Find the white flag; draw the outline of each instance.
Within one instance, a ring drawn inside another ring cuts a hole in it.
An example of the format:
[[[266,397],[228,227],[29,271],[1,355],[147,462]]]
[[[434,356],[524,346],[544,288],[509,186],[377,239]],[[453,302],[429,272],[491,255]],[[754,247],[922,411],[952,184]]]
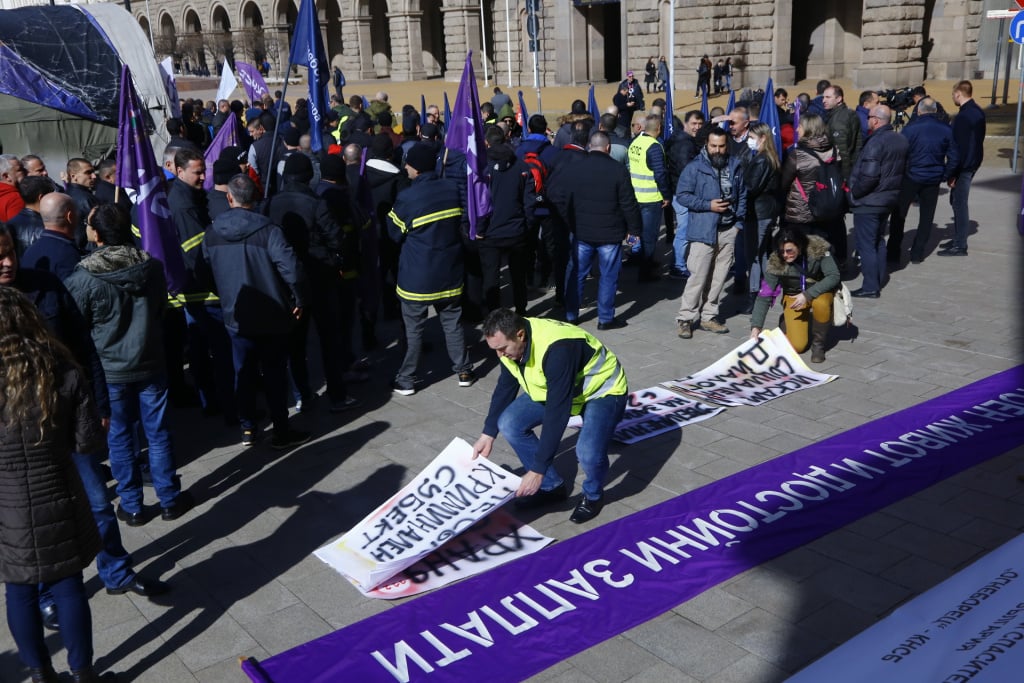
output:
[[[173,66],[171,57],[166,57],[159,65],[164,83],[169,102],[168,103],[171,116],[177,118],[181,117],[180,101],[173,72]]]
[[[217,94],[217,101],[224,99],[228,99],[239,84],[226,59],[223,63],[221,78]]]

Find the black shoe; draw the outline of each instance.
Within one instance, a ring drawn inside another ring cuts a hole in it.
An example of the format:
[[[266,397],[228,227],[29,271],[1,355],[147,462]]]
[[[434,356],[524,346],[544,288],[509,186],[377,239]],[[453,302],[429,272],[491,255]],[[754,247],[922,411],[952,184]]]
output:
[[[271,439],[271,447],[277,450],[286,450],[303,444],[307,442],[312,438],[309,432],[287,429],[279,432],[275,431]]]
[[[331,400],[329,404],[329,412],[335,414],[345,412],[360,407],[363,403],[354,397],[348,395],[346,398],[338,401]]]
[[[136,513],[129,513],[119,506],[116,512],[116,517],[131,527],[137,527],[145,525],[150,520],[144,508]]]
[[[969,251],[965,248],[962,248],[954,246],[950,246],[937,252],[937,256],[967,256]]]
[[[947,249],[951,247],[955,246],[955,239],[950,239],[946,241],[939,244],[939,249]]]
[[[111,588],[105,588],[108,595],[123,595],[130,592],[143,597],[147,597],[159,595],[168,592],[170,588],[169,584],[156,580],[151,580],[135,575],[130,582],[121,587]]]
[[[60,679],[51,664],[41,668],[29,668],[31,683],[58,683]]]
[[[599,322],[596,328],[600,331],[619,329],[629,325],[626,321],[614,318],[608,322]]]
[[[471,369],[458,373],[458,386],[463,388],[470,387],[476,382],[477,378],[475,372]]]
[[[44,628],[51,631],[59,631],[60,627],[59,622],[57,608],[55,604],[51,604],[41,610],[41,614]]]
[[[520,497],[515,499],[515,504],[518,509],[531,509],[551,504],[562,502],[568,499],[568,491],[565,486],[559,486],[558,488],[546,491],[541,489],[536,493],[529,496]]]
[[[668,275],[669,278],[675,280],[687,280],[689,276],[689,273],[683,271],[673,266],[670,269]]]
[[[917,255],[912,254],[910,260],[911,264],[918,264],[922,263],[924,259],[923,256]]]
[[[174,504],[169,507],[162,508],[161,517],[163,521],[174,521],[190,510],[195,504],[194,500],[189,492],[185,491],[179,493],[175,499]]]
[[[579,524],[584,523],[598,516],[603,507],[603,497],[595,500],[590,500],[584,495],[575,508],[570,518],[571,522]]]
[[[880,296],[880,292],[876,291],[866,290],[861,288],[851,292],[851,296],[855,298],[869,298],[878,299]]]

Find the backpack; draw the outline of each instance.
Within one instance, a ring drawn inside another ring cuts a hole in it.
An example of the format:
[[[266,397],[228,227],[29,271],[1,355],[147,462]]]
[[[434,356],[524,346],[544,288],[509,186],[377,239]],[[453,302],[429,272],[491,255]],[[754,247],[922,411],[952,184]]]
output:
[[[548,169],[540,157],[537,151],[530,151],[525,154],[522,159],[529,169],[533,179],[538,203],[544,202],[545,183],[548,176]]]
[[[826,163],[818,159],[817,179],[813,190],[808,197],[799,178],[795,181],[801,196],[807,203],[812,216],[818,221],[832,220],[842,217],[848,210],[847,192],[849,191],[842,176],[841,165],[836,157]]]

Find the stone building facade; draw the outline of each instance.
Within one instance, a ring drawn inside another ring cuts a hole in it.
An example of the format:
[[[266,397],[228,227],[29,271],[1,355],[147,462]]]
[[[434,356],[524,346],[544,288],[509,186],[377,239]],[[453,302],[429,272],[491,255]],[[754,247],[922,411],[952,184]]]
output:
[[[535,72],[541,85],[569,85],[620,80],[627,69],[641,71],[649,56],[667,54],[672,45],[677,88],[694,87],[699,57],[733,57],[739,84],[762,84],[770,73],[778,83],[808,78],[848,77],[860,87],[900,86],[937,78],[970,78],[976,75],[983,0],[673,0],[627,0],[539,0],[537,52],[531,52],[527,29],[527,0],[483,0],[458,0],[316,0],[328,57],[351,81],[378,78],[458,80],[467,49],[473,49],[479,78],[485,72],[500,85],[532,86]],[[287,60],[288,43],[298,6],[293,0],[172,0],[154,4],[148,17],[145,3],[132,3],[132,11],[146,31],[151,20],[158,59],[170,53],[183,68],[205,64],[213,72],[224,54],[257,61],[265,57],[278,72]]]

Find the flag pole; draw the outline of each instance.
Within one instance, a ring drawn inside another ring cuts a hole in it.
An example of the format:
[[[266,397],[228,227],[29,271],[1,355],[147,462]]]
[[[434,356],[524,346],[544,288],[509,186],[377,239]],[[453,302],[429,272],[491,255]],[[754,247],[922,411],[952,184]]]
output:
[[[482,63],[484,74],[485,87],[489,85],[489,81],[487,61],[487,52],[486,33],[484,7],[483,0],[480,0],[481,39],[482,43]]]
[[[269,147],[267,165],[266,180],[264,188],[264,199],[268,198],[270,189],[273,160],[281,117],[281,111],[284,106],[278,106],[276,111],[275,122],[273,133],[273,138]],[[281,100],[283,104],[286,100],[287,90],[289,82],[289,75],[293,67],[292,63],[289,55],[289,63],[285,75],[284,83]]]

